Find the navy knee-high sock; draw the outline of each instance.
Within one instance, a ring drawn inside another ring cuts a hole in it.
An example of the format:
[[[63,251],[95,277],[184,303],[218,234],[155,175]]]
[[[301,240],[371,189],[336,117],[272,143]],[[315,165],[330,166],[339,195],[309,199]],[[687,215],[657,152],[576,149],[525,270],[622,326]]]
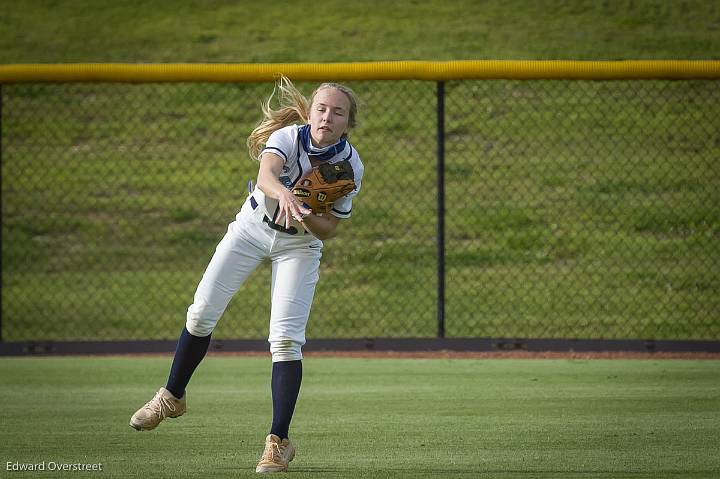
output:
[[[193,373],[198,365],[204,357],[208,349],[211,335],[200,337],[194,336],[184,327],[179,339],[166,387],[176,398],[180,398],[184,395],[186,387]]]
[[[273,362],[271,386],[272,390],[273,412],[273,417],[271,433],[280,437],[281,439],[288,438],[288,433],[296,402],[299,394],[302,377],[302,360],[291,361]]]

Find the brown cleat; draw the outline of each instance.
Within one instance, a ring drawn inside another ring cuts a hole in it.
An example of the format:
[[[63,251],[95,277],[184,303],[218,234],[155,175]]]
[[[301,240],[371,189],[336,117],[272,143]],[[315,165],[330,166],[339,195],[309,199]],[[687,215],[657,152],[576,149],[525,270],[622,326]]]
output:
[[[144,430],[153,430],[165,417],[174,418],[183,415],[186,411],[186,402],[185,395],[180,399],[175,398],[170,392],[163,387],[156,393],[154,397],[134,414],[130,421],[130,426],[139,431]]]
[[[256,468],[256,472],[261,473],[283,472],[287,471],[289,462],[292,461],[295,455],[295,449],[291,442],[287,439],[281,440],[277,435],[269,434],[265,441],[265,448],[262,456]]]

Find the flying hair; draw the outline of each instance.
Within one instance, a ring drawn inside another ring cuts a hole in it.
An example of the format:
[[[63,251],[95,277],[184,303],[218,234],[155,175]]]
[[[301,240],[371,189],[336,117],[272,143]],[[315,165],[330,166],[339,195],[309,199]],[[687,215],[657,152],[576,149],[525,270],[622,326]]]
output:
[[[263,147],[272,133],[281,128],[295,124],[309,124],[309,111],[316,94],[324,88],[334,88],[342,92],[348,97],[350,104],[350,110],[348,118],[348,127],[352,128],[356,125],[357,101],[355,94],[351,89],[343,85],[335,83],[322,83],[313,93],[309,100],[298,90],[288,78],[283,75],[279,79],[267,101],[261,104],[263,118],[247,138],[247,146],[251,158],[258,160]],[[277,91],[279,109],[273,109],[271,103]]]

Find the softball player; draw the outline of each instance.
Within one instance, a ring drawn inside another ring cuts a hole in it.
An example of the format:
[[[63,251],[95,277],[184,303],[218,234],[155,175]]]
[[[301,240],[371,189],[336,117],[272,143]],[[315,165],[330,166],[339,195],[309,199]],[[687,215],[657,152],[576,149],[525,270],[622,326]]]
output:
[[[271,380],[273,419],[263,454],[256,468],[257,472],[285,471],[296,452],[288,437],[288,431],[300,388],[302,376],[301,348],[305,342],[305,332],[315,288],[319,277],[319,266],[324,240],[334,236],[339,222],[351,216],[353,198],[360,189],[364,167],[357,152],[346,139],[356,122],[357,104],[354,93],[345,86],[329,83],[321,84],[308,101],[284,76],[278,83],[280,108],[274,111],[269,105],[274,93],[263,107],[264,118],[249,137],[247,142],[251,157],[260,159],[256,189],[249,183],[249,195],[219,244],[197,288],[192,305],[188,308],[186,323],[179,340],[166,386],[132,416],[129,425],[138,430],[152,430],[166,417],[179,417],[187,411],[185,389],[193,372],[206,354],[212,332],[230,300],[253,270],[268,256],[272,261],[272,302],[269,333],[269,340],[273,363]],[[325,162],[334,163],[349,159],[354,172],[356,189],[335,203],[330,214],[316,215],[302,205],[290,190],[294,183],[313,167]]]

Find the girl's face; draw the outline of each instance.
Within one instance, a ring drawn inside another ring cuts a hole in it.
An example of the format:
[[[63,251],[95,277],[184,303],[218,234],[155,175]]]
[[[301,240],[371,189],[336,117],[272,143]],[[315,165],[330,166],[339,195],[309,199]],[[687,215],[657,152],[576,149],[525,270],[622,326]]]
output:
[[[337,89],[328,87],[322,89],[317,92],[313,100],[310,110],[310,120],[312,141],[315,146],[321,148],[329,146],[339,141],[348,128],[349,115],[350,111],[350,101],[344,93]]]

